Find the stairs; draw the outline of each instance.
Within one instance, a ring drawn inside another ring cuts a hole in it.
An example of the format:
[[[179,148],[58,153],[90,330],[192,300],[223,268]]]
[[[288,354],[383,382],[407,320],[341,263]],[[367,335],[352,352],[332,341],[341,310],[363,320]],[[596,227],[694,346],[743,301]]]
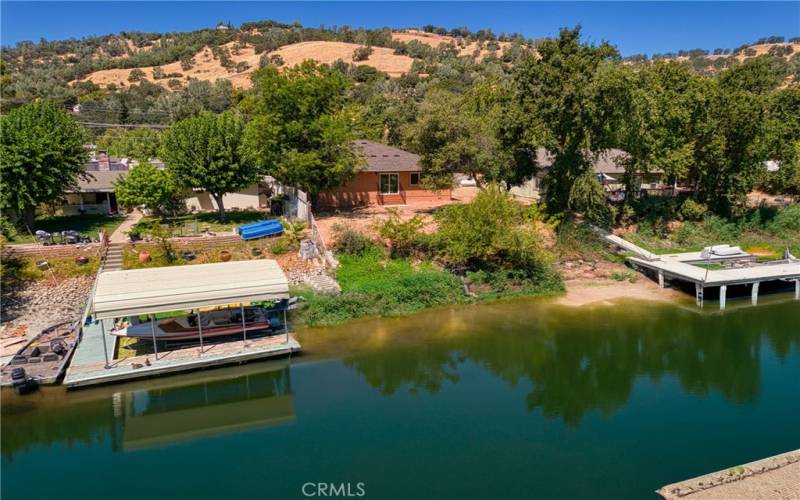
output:
[[[111,271],[122,270],[122,250],[125,244],[123,243],[110,243],[107,250],[105,263],[103,267],[103,271]]]
[[[341,288],[336,280],[324,274],[305,277],[304,282],[316,292],[322,294],[338,295],[341,291]]]
[[[381,194],[379,197],[380,204],[385,205],[405,205],[403,197],[399,194]]]

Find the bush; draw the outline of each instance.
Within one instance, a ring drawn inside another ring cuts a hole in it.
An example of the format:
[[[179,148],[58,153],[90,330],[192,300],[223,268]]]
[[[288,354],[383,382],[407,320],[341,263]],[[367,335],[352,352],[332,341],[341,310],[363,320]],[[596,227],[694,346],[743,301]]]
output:
[[[146,75],[144,71],[138,68],[132,70],[129,74],[127,78],[129,82],[137,82],[142,81],[145,77]]]
[[[274,242],[270,247],[270,252],[274,255],[281,255],[286,253],[290,251],[289,245],[287,241],[283,239]]]
[[[363,46],[355,49],[352,57],[354,61],[366,61],[373,52],[373,48],[370,46]]]
[[[424,223],[422,216],[415,215],[409,219],[404,221],[400,215],[398,209],[387,209],[388,217],[375,224],[375,228],[379,235],[388,241],[390,252],[392,256],[408,256],[413,249]]]
[[[691,198],[686,198],[677,211],[677,215],[678,219],[688,221],[701,221],[708,211],[708,207],[704,204],[695,201]]]
[[[435,238],[440,255],[450,264],[476,269],[491,269],[509,267],[525,270],[531,278],[547,267],[546,260],[539,247],[539,237],[534,226],[526,221],[524,207],[517,202],[506,192],[495,185],[489,185],[471,203],[464,205],[450,205],[435,214],[440,228]]]
[[[334,249],[338,252],[350,255],[361,255],[375,248],[375,244],[371,239],[361,232],[339,224],[333,225],[334,237]]]
[[[779,236],[784,237],[800,237],[800,204],[795,204],[779,209],[775,216],[767,225],[767,229]]]
[[[0,215],[0,236],[4,237],[8,241],[14,241],[18,234],[17,230],[8,218],[4,216]]]

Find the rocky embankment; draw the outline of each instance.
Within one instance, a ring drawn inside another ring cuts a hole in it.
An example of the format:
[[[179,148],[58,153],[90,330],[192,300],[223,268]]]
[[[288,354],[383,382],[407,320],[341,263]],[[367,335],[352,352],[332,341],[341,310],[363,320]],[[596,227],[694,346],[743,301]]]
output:
[[[23,286],[4,289],[2,293],[2,319],[3,327],[2,336],[19,335],[33,336],[39,333],[42,329],[54,324],[67,321],[78,321],[81,317],[95,276],[80,276],[62,280],[56,283],[49,279],[27,284]]]

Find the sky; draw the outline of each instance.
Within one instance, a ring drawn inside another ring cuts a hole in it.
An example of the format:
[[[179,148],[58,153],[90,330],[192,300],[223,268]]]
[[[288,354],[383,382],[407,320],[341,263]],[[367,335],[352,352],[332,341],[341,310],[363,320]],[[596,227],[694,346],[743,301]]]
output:
[[[335,25],[375,28],[387,26],[392,28],[417,27],[428,24],[450,28],[466,26],[473,30],[490,27],[496,32],[518,32],[531,39],[555,35],[560,27],[582,25],[585,40],[597,43],[606,40],[617,46],[622,55],[663,53],[695,48],[734,48],[767,36],[778,35],[790,38],[800,35],[800,1],[784,2],[357,2],[175,2],[152,1],[132,2],[14,2],[2,0],[0,4],[0,40],[5,47],[26,40],[77,38],[126,31],[184,31],[212,27],[221,21],[238,25],[243,22],[270,19],[285,22],[300,21],[304,26]]]

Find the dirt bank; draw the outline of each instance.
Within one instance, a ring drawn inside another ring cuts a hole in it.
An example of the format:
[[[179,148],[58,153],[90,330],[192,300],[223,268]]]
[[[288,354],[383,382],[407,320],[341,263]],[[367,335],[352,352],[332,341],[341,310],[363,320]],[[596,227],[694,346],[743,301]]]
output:
[[[661,289],[654,282],[640,277],[636,282],[622,281],[617,281],[609,279],[577,279],[565,281],[566,294],[558,299],[557,303],[570,306],[580,306],[598,303],[609,303],[618,299],[636,299],[656,301],[674,301],[686,296],[679,291],[667,288]]]

